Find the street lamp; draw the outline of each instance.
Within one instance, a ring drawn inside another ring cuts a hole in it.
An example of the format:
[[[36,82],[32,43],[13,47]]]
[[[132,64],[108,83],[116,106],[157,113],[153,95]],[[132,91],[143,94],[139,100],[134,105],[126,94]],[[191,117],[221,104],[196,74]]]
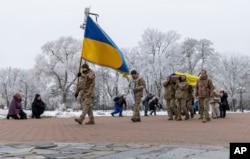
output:
[[[241,94],[240,95],[240,105],[242,113],[243,113],[243,109],[242,98],[242,94],[245,93],[245,87],[239,86],[241,87],[236,88],[237,93]]]

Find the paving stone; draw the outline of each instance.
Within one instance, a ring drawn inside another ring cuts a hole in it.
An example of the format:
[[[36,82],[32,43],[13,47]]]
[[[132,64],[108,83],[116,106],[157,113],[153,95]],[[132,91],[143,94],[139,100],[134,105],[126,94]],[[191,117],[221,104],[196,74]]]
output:
[[[29,156],[25,156],[24,159],[47,159],[47,157],[40,155],[27,155]]]
[[[157,157],[164,158],[171,158],[175,159],[186,158],[184,157],[189,156],[203,153],[204,152],[206,151],[204,150],[195,149],[185,148],[176,148],[170,151],[164,152]]]
[[[149,150],[143,149],[133,149],[125,152],[121,152],[110,155],[105,156],[97,158],[98,159],[135,159],[136,157],[137,156],[142,155],[148,151]]]
[[[113,148],[112,147],[98,146],[99,147],[95,147],[91,148],[91,150],[96,151],[112,151]]]
[[[102,158],[108,155],[116,153],[113,151],[95,151],[91,152],[83,155],[89,159],[101,157]]]
[[[59,152],[55,150],[49,150],[39,149],[35,149],[30,152],[40,155],[53,154],[58,154]]]
[[[40,144],[35,146],[36,149],[47,149],[57,147],[57,145],[52,143],[49,143],[45,144]]]
[[[137,149],[144,148],[144,146],[143,145],[133,144],[126,144],[126,146],[132,149]]]
[[[111,150],[121,152],[127,151],[131,150],[129,148],[125,147],[115,147]]]
[[[11,153],[16,151],[18,149],[8,146],[1,145],[0,148],[0,153]]]
[[[224,150],[226,151],[208,151],[204,153],[199,154],[186,157],[188,158],[186,159],[202,159],[200,158],[205,159],[211,159],[209,158],[214,159],[228,159],[229,157],[229,150]]]

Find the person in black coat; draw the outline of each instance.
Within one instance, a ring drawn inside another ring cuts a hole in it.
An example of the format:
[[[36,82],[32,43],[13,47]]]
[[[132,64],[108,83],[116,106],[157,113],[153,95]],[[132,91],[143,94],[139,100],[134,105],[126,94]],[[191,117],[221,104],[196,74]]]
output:
[[[42,100],[40,95],[38,94],[36,94],[34,100],[32,104],[32,118],[40,119],[41,113],[42,115],[46,107],[46,105]]]
[[[156,110],[158,106],[159,109],[159,101],[158,97],[154,97],[149,103],[149,107],[151,112],[150,113],[151,116],[154,112],[154,115],[156,115]]]
[[[226,92],[222,89],[220,91],[221,96],[220,107],[220,116],[221,118],[225,118],[226,116],[226,110],[229,110],[229,106],[227,98],[228,98],[228,96]]]
[[[145,107],[144,112],[144,116],[148,116],[149,104],[150,100],[152,100],[155,95],[156,94],[150,93],[144,98],[144,101],[143,99],[142,103],[144,106]]]

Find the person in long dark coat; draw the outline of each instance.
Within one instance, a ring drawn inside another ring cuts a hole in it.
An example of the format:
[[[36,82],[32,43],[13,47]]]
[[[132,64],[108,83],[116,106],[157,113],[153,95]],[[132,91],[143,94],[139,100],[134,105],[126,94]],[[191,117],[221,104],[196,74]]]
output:
[[[229,110],[229,106],[227,98],[228,98],[228,96],[226,92],[222,89],[220,91],[221,96],[220,107],[220,116],[221,118],[225,118],[226,116],[226,110]]]
[[[8,113],[7,118],[8,120],[10,117],[17,120],[23,119],[27,119],[27,116],[25,112],[23,111],[21,101],[22,103],[22,98],[20,93],[16,93],[14,96],[12,101],[11,102]]]
[[[42,100],[40,95],[38,94],[36,94],[34,100],[32,104],[32,118],[40,119],[41,114],[43,114],[46,107],[46,105]]]

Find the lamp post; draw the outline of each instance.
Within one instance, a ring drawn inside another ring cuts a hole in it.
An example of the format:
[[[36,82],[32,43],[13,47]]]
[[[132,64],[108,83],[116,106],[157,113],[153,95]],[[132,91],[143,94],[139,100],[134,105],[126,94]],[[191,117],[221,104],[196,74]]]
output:
[[[239,86],[241,87],[236,88],[237,93],[241,94],[240,95],[240,106],[242,113],[244,112],[243,108],[242,99],[242,94],[245,93],[245,87]]]

